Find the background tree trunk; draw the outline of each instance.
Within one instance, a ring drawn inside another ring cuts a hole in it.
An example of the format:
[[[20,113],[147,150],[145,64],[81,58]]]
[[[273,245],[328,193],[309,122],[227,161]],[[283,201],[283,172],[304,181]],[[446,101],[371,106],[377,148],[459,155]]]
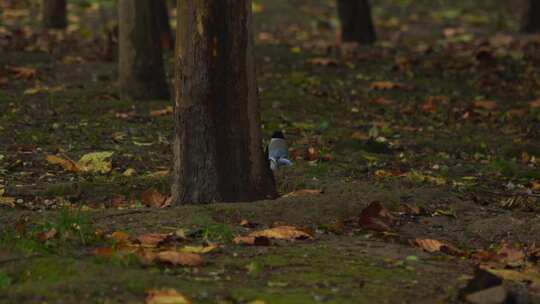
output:
[[[48,28],[63,29],[67,27],[67,13],[66,0],[42,0],[42,23],[44,28]]]
[[[166,0],[154,0],[155,6],[158,25],[158,30],[160,34],[160,38],[161,44],[163,50],[173,50],[174,46],[174,41],[172,32],[170,24],[170,20],[168,8]]]
[[[521,27],[521,31],[527,33],[535,33],[540,32],[540,1],[536,0],[526,0],[527,4],[524,13]]]
[[[373,44],[376,40],[376,36],[371,13],[371,8],[368,0],[338,0],[338,15],[341,22],[341,38],[342,42],[356,42],[362,44]]]
[[[118,4],[119,22],[119,86],[121,98],[136,100],[164,99],[169,98],[168,87],[165,78],[164,66],[157,19],[154,2],[153,0],[120,0]]]
[[[259,112],[253,49],[251,17],[251,0],[178,0],[178,15],[176,67],[176,101],[175,122],[176,127],[174,149],[175,164],[174,169],[173,197],[176,204],[189,203],[206,203],[218,201],[248,201],[276,197],[275,182],[262,148]]]

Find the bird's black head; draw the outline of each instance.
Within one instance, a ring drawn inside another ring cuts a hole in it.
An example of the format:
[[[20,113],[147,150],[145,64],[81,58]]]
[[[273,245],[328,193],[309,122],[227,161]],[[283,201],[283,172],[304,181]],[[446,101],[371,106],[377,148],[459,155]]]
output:
[[[274,134],[273,132],[272,138],[277,138],[284,139],[284,135],[282,131],[274,131]]]

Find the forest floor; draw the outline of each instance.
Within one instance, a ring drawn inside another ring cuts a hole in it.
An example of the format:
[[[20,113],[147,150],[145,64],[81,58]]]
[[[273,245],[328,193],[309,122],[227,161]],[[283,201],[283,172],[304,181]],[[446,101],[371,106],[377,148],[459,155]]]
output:
[[[0,21],[0,262],[0,303],[143,303],[150,290],[172,288],[198,303],[460,303],[460,291],[481,267],[497,275],[522,304],[540,301],[539,247],[540,234],[540,37],[517,35],[519,15],[515,5],[494,0],[472,1],[377,1],[374,11],[379,38],[377,45],[343,52],[337,50],[335,4],[329,0],[258,0],[254,6],[263,132],[267,138],[276,129],[285,130],[296,165],[276,173],[280,194],[294,193],[271,201],[157,208],[163,205],[170,187],[172,116],[167,108],[172,101],[130,102],[117,98],[116,67],[103,37],[106,17],[113,14],[105,2],[100,8],[91,1],[70,4],[72,26],[67,33],[39,31],[35,20],[36,6],[4,9]],[[105,167],[102,173],[72,172],[54,164],[51,155],[76,160],[92,152],[112,152],[110,168]],[[297,240],[278,240],[267,246],[246,246],[233,243],[234,237],[282,225],[306,238]],[[182,250],[202,255],[204,264],[197,262],[143,256],[165,250]],[[359,216],[369,204],[376,209],[378,202],[386,209]],[[174,57],[169,53],[166,64],[171,71]]]

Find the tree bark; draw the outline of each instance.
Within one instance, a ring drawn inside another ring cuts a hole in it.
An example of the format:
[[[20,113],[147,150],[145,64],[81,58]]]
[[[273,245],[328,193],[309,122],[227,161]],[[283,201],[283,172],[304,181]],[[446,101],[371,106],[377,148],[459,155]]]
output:
[[[174,164],[173,200],[176,204],[189,203],[207,203],[221,201],[249,201],[276,197],[275,182],[262,148],[258,97],[256,81],[251,18],[251,0],[178,0],[178,22],[176,48],[176,84]]]
[[[168,99],[169,95],[168,87],[166,82],[160,37],[157,19],[155,12],[154,0],[120,0],[118,4],[119,22],[119,88],[121,98],[135,100]]]
[[[160,34],[160,39],[161,45],[163,50],[173,50],[174,46],[174,41],[170,24],[170,20],[168,8],[166,0],[154,0],[155,6],[158,25],[158,30]]]
[[[341,38],[342,42],[356,42],[360,44],[373,44],[376,40],[376,35],[373,23],[370,4],[368,0],[338,0],[338,15],[341,22]]]
[[[66,0],[42,0],[42,23],[44,28],[65,29],[67,26],[67,11]]]
[[[521,31],[525,33],[536,33],[540,32],[540,1],[536,0],[526,0],[527,2],[526,10],[524,12],[521,28]]]

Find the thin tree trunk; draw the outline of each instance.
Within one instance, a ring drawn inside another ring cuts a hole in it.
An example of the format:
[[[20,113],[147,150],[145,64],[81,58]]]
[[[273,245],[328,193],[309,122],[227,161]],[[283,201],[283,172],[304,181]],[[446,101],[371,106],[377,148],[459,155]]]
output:
[[[166,0],[155,0],[155,6],[158,25],[158,29],[160,34],[160,38],[161,44],[163,50],[173,50],[174,41],[170,24],[170,20],[168,8]]]
[[[42,0],[42,23],[44,28],[66,29],[67,25],[67,13],[66,0]]]
[[[368,0],[338,0],[338,15],[341,22],[341,36],[342,42],[356,42],[360,44],[373,44],[376,40],[376,35],[373,23],[370,4]]]
[[[207,203],[219,201],[249,201],[275,197],[276,193],[274,180],[262,148],[259,111],[253,49],[251,14],[251,0],[178,0],[178,14],[176,68],[176,105],[175,109],[174,178],[172,192],[174,201],[178,204],[187,203]]]
[[[526,10],[524,12],[521,28],[521,31],[525,33],[536,33],[540,32],[540,1],[536,0],[526,0],[527,2]]]
[[[165,78],[164,66],[160,42],[160,38],[153,0],[120,0],[118,4],[119,22],[119,86],[121,98],[136,100],[164,99],[169,98],[168,87]]]

